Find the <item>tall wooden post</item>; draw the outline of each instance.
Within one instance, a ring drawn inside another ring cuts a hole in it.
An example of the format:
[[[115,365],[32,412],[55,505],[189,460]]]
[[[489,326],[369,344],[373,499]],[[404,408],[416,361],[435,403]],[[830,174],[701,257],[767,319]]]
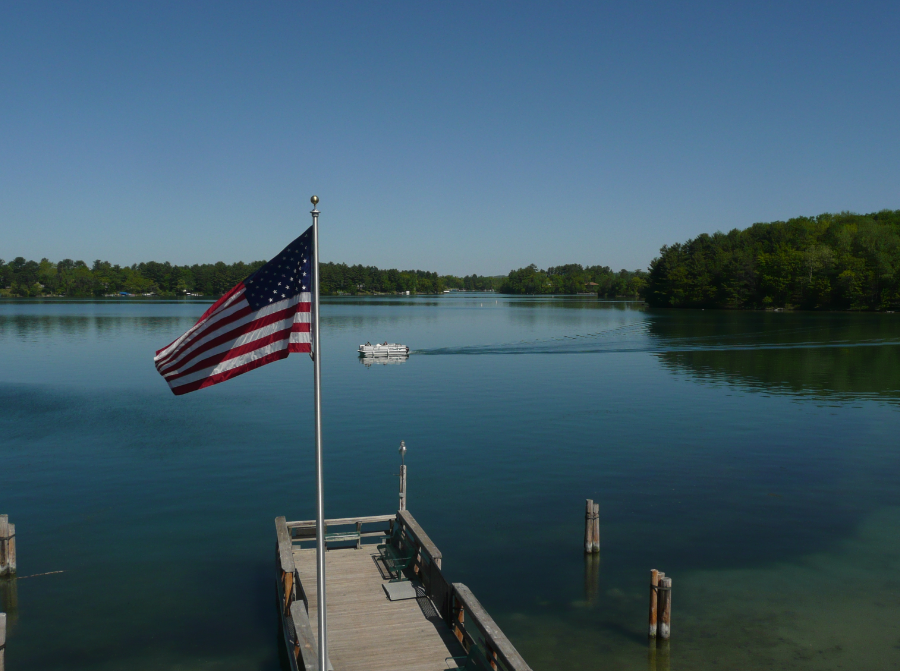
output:
[[[656,638],[657,634],[657,600],[659,572],[655,569],[651,569],[650,592],[649,617],[649,638]]]
[[[592,512],[592,523],[593,527],[592,540],[592,553],[600,553],[600,539],[599,516],[599,504],[594,502]]]
[[[589,554],[593,552],[593,501],[587,498],[586,502],[585,525],[585,532],[584,541],[585,553]]]
[[[659,609],[660,613],[659,632],[660,637],[664,640],[668,640],[670,636],[671,602],[671,596],[672,578],[663,578],[660,582],[660,586],[659,590],[660,596]]]

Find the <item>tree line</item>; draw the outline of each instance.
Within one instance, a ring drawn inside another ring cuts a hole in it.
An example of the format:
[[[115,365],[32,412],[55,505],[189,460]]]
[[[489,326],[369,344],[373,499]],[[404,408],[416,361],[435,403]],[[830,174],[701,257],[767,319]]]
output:
[[[151,261],[127,266],[114,265],[97,259],[89,267],[84,261],[67,259],[54,263],[45,258],[38,262],[18,257],[7,263],[0,258],[0,295],[18,297],[60,296],[65,297],[102,297],[122,294],[173,297],[198,295],[219,296],[264,265],[265,261],[186,265],[182,266]],[[593,293],[602,297],[639,296],[645,284],[646,273],[624,271],[614,272],[605,266],[583,266],[573,264],[541,270],[534,265],[511,271],[508,276],[442,275],[432,271],[385,269],[369,266],[327,262],[320,265],[320,290],[323,295],[358,295],[406,293],[417,294],[436,294],[448,289],[475,291],[493,291],[517,294],[564,294]]]
[[[828,214],[753,225],[746,229],[700,235],[686,242],[663,246],[647,271],[613,271],[607,266],[564,265],[540,269],[534,264],[511,271],[505,276],[455,276],[420,270],[380,269],[374,266],[322,263],[320,269],[322,295],[411,294],[435,294],[451,289],[519,294],[595,294],[603,298],[643,298],[653,307],[714,308],[789,308],[830,310],[886,310],[900,308],[900,210],[885,210],[869,214]],[[45,258],[38,262],[18,257],[7,263],[0,258],[0,296],[37,297],[42,296],[97,297],[122,293],[164,296],[219,296],[262,266],[265,261],[184,265],[150,262],[121,266],[98,260],[91,265],[69,259],[54,263]]]
[[[876,213],[860,215],[846,212],[757,224],[743,230],[734,229],[728,233],[703,234],[684,243],[663,246],[658,257],[651,262],[645,297],[650,306],[708,308],[793,308],[813,310],[886,310],[900,307],[900,210],[883,210]]]
[[[568,294],[591,293],[603,298],[629,297],[637,299],[643,295],[647,280],[647,273],[641,270],[629,271],[625,270],[613,271],[607,266],[592,266],[584,267],[579,264],[571,264],[553,267],[543,270],[532,264],[527,267],[512,271],[499,284],[498,290],[503,293],[520,294]]]
[[[54,263],[45,258],[38,262],[18,257],[7,263],[0,258],[0,294],[8,296],[29,297],[52,296],[77,297],[98,297],[126,293],[136,295],[182,296],[192,294],[215,296],[222,294],[263,265],[264,261],[228,264],[222,263],[180,266],[167,263],[151,262],[122,266],[97,259],[90,267],[84,261],[67,259]]]

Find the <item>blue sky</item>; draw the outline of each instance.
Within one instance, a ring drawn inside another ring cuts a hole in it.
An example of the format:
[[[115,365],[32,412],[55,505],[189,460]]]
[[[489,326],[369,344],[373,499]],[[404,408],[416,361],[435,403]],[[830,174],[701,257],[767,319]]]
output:
[[[900,3],[604,3],[452,2],[442,3],[6,2],[0,4],[0,257],[104,259],[119,263],[158,260],[186,263],[270,258],[309,223],[309,195],[320,195],[322,259],[461,274],[499,274],[533,262],[543,267],[572,262],[644,269],[662,245],[709,232],[806,214],[900,208]]]

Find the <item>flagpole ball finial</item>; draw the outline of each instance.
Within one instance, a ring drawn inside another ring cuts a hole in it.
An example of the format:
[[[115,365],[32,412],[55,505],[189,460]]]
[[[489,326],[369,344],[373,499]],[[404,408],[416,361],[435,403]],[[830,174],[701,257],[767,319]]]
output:
[[[313,195],[310,200],[314,207],[318,205],[319,200],[318,196],[314,195]]]

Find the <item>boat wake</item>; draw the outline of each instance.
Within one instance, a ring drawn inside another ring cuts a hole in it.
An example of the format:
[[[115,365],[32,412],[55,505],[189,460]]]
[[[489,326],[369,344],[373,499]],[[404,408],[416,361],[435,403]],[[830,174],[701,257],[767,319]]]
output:
[[[435,348],[416,350],[412,353],[426,356],[467,355],[581,354],[639,352],[660,354],[674,352],[729,351],[871,347],[900,345],[900,338],[878,338],[863,340],[815,338],[815,332],[825,330],[817,328],[783,329],[703,336],[687,336],[677,337],[661,336],[651,331],[647,321],[593,333],[566,335],[551,338],[493,344]],[[798,337],[805,332],[807,337]]]

